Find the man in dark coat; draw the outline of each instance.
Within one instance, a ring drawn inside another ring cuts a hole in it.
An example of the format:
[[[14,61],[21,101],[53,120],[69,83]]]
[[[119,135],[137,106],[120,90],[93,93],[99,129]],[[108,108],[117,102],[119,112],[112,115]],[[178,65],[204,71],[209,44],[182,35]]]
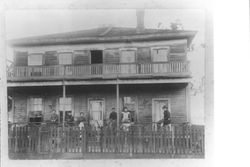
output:
[[[73,126],[74,124],[74,117],[73,117],[71,112],[68,112],[66,115],[65,122],[66,120],[66,122],[69,126]]]
[[[167,106],[165,104],[162,108],[164,113],[163,123],[163,127],[164,126],[170,125],[171,121],[171,118],[170,113]]]
[[[112,108],[112,110],[109,116],[110,123],[110,127],[111,126],[113,130],[115,130],[117,122],[117,111],[116,113],[115,108]]]
[[[117,114],[114,107],[113,109],[112,107],[112,110],[109,117],[110,120],[115,121],[117,120]]]

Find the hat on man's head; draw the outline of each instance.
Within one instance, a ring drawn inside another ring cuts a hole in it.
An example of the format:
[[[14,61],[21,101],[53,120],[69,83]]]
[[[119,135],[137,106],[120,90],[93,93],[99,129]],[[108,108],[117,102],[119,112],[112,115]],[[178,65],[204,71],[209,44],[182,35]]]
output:
[[[169,108],[165,105],[161,108],[163,109],[167,109]]]

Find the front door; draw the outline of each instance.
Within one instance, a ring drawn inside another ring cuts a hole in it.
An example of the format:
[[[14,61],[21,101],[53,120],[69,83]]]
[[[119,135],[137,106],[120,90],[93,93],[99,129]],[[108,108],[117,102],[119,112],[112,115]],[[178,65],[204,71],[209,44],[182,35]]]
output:
[[[99,128],[101,126],[103,126],[103,120],[104,104],[104,100],[89,100],[89,105],[90,119],[90,123],[92,127]]]
[[[165,105],[168,106],[170,112],[169,103],[169,99],[162,98],[164,99],[153,99],[152,113],[152,117],[153,127],[155,129],[157,129],[157,122],[158,122],[163,119],[163,115],[164,116],[162,107]]]

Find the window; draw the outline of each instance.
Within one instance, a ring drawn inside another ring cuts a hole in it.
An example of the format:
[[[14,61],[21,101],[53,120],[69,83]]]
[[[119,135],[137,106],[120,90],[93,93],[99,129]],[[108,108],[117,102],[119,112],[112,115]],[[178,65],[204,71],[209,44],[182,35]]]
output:
[[[64,108],[65,110],[65,120],[66,118],[68,114],[68,113],[72,113],[72,98],[68,97],[65,98],[65,100],[65,102],[63,97],[62,97],[60,97],[59,100],[59,104],[60,118],[60,122],[64,121],[63,120],[63,114]],[[65,105],[65,108],[64,107]]]
[[[120,61],[122,63],[134,63],[135,61],[136,51],[134,50],[121,50],[121,54]]]
[[[64,52],[66,53],[59,53],[59,64],[61,65],[65,65],[72,64],[72,53],[68,53]]]
[[[30,54],[28,57],[28,65],[31,66],[36,66],[44,64],[43,63],[43,55],[41,54]]]
[[[65,99],[65,103],[64,100],[62,97],[59,99],[59,107],[60,111],[63,111],[65,105],[65,111],[71,111],[72,109],[72,98],[66,97]]]
[[[58,63],[58,59],[57,52],[55,51],[46,51],[45,54],[45,65],[57,65]]]
[[[168,60],[167,58],[169,50],[168,48],[153,48],[152,51],[152,61],[155,62],[167,62]]]
[[[30,98],[29,101],[29,122],[33,122],[38,123],[43,121],[42,111],[43,109],[43,102],[42,98]]]
[[[30,111],[42,111],[42,105],[43,107],[42,102],[42,98],[31,98],[30,101]]]

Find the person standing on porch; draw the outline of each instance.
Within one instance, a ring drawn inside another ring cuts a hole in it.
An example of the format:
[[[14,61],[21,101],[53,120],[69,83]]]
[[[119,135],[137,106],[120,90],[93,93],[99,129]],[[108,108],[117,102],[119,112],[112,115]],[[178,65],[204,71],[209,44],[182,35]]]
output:
[[[122,127],[123,130],[128,131],[131,124],[130,125],[131,121],[131,117],[130,112],[129,112],[127,107],[125,107],[124,106],[123,111],[121,115],[121,119]]]
[[[57,115],[55,110],[52,110],[52,114],[50,120],[52,125],[56,125],[58,122],[58,115]]]
[[[168,127],[171,131],[171,118],[170,111],[169,111],[167,106],[165,105],[162,107],[163,111],[163,116],[164,114],[163,123],[163,127]]]
[[[71,112],[67,112],[69,113],[67,114],[65,120],[67,124],[67,125],[72,126],[74,125],[74,117],[73,117]]]
[[[86,123],[86,119],[83,112],[80,113],[79,121],[79,125],[78,125],[80,129],[83,129],[85,127]]]
[[[117,121],[117,114],[115,108],[114,107],[110,110],[112,110],[109,116],[110,124],[110,125],[113,131],[116,127]]]

